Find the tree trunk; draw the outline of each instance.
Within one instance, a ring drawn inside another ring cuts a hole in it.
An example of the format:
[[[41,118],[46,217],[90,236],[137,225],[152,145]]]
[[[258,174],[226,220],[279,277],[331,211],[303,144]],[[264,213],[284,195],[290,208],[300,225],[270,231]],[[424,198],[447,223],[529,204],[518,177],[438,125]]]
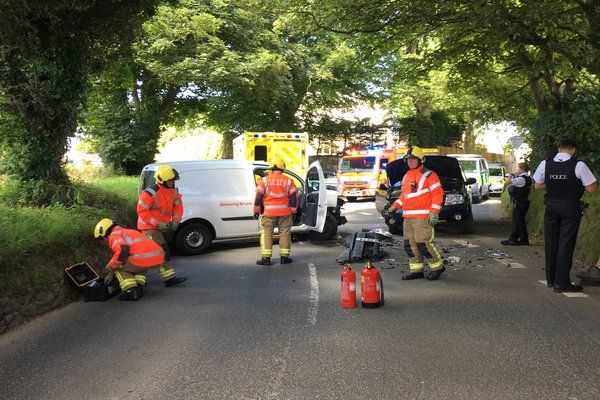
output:
[[[463,141],[463,144],[465,151],[469,153],[474,151],[475,149],[475,145],[474,122],[474,118],[470,115],[469,115],[467,124],[465,134]]]
[[[222,132],[222,142],[220,154],[221,159],[233,159],[233,140],[238,136],[238,132],[233,131]]]

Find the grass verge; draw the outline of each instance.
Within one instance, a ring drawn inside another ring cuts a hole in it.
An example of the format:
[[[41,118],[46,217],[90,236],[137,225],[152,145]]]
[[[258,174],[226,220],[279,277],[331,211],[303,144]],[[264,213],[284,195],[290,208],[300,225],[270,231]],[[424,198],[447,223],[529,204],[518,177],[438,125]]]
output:
[[[110,177],[88,182],[77,181],[69,188],[68,201],[45,207],[20,206],[19,187],[17,183],[5,180],[5,185],[0,186],[0,261],[0,298],[24,289],[49,284],[60,283],[63,278],[64,268],[75,263],[85,261],[96,267],[102,267],[110,255],[108,247],[93,237],[93,229],[98,220],[105,217],[111,218],[126,226],[136,226],[137,177]]]

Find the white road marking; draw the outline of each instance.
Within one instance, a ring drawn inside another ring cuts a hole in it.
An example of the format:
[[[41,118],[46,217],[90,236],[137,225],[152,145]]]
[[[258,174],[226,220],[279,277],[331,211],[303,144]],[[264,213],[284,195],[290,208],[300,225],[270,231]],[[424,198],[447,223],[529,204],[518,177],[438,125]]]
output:
[[[310,296],[310,307],[309,311],[308,320],[310,324],[315,325],[317,320],[317,316],[319,304],[319,289],[317,276],[317,272],[315,264],[309,263],[308,265],[309,269],[311,289]]]
[[[472,244],[465,240],[454,240],[452,241],[462,246],[469,248],[478,248],[479,246]]]
[[[545,280],[538,280],[538,282],[542,284],[547,286],[547,281]]]
[[[563,292],[562,294],[567,297],[572,298],[581,298],[590,297],[586,294],[581,292]]]
[[[527,268],[526,266],[513,260],[508,258],[504,259],[499,259],[493,258],[499,263],[511,268],[512,269],[523,269]]]

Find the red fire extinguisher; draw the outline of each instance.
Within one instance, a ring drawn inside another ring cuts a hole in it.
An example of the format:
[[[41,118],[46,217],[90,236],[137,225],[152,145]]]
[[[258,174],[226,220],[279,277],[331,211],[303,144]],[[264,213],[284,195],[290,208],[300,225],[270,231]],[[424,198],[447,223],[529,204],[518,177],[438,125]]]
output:
[[[345,264],[343,270],[341,274],[341,304],[343,308],[354,308],[357,306],[356,297],[356,277],[355,273],[351,268],[349,264]]]
[[[379,271],[368,261],[366,266],[361,272],[361,290],[362,308],[376,308],[381,306],[384,304],[383,291],[383,285]]]

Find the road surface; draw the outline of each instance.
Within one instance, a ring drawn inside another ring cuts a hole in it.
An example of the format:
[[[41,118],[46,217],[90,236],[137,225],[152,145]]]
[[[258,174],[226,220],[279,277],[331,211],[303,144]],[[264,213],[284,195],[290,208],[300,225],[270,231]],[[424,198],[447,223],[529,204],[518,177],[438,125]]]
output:
[[[543,284],[543,247],[500,248],[499,241],[507,236],[509,226],[499,221],[499,200],[490,200],[474,206],[476,223],[474,235],[462,236],[441,225],[435,237],[444,257],[457,256],[461,262],[446,265],[447,271],[439,281],[400,281],[408,260],[398,244],[390,248],[386,260],[375,264],[382,268],[386,300],[384,308],[347,310],[340,307],[340,266],[335,263],[343,239],[316,243],[301,238],[292,245],[293,265],[255,266],[259,253],[258,242],[219,244],[212,253],[174,260],[178,274],[190,277],[182,287],[164,288],[152,272],[145,297],[138,302],[74,303],[37,319],[0,337],[0,399],[415,399],[600,399],[600,289],[586,287],[585,297],[571,297],[554,293]],[[371,201],[346,204],[344,210],[350,222],[341,229],[341,235],[367,227],[376,228],[384,224]],[[510,255],[497,260],[489,255],[501,249]]]

